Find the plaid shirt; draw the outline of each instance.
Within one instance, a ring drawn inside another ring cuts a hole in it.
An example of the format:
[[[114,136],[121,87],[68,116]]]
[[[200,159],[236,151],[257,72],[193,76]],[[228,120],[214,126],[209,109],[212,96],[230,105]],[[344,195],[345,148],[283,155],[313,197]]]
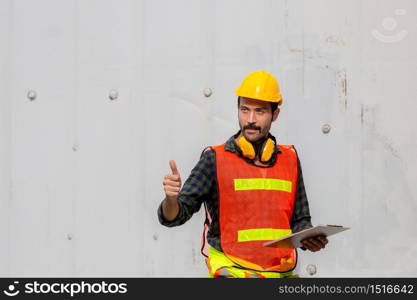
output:
[[[174,220],[170,221],[165,220],[162,213],[162,202],[158,209],[158,217],[161,224],[168,227],[172,227],[182,225],[192,217],[192,215],[200,210],[202,204],[205,203],[212,220],[207,235],[207,240],[210,245],[220,251],[222,251],[220,244],[220,231],[219,227],[218,198],[216,168],[215,156],[213,150],[209,150],[202,153],[199,161],[184,184],[178,196],[179,212],[177,216]],[[290,224],[291,228],[294,233],[299,231],[305,228],[312,227],[309,207],[304,185],[301,167],[298,157],[297,158],[299,171],[297,181],[297,187],[293,213]],[[225,150],[235,153],[239,156],[239,150],[235,140],[236,135],[230,138],[225,144]],[[281,151],[277,146],[271,159],[268,163],[269,166],[273,166]],[[253,164],[251,160],[241,157],[246,161]],[[268,136],[276,140],[272,135]]]

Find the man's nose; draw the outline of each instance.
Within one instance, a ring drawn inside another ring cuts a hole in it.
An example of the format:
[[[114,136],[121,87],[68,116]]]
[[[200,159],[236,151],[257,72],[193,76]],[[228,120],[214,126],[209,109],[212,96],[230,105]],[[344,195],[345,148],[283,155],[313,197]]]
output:
[[[254,111],[251,111],[249,114],[248,122],[251,123],[256,123],[256,115]]]

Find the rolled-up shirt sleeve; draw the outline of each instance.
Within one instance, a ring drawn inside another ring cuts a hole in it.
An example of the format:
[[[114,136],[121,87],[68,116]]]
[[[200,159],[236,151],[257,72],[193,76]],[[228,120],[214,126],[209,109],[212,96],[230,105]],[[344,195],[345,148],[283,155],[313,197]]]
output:
[[[191,218],[193,214],[199,211],[203,202],[209,197],[214,184],[215,163],[214,150],[208,150],[203,152],[198,162],[191,172],[190,176],[188,177],[180,191],[178,198],[179,212],[175,219],[168,221],[164,218],[162,211],[162,201],[157,211],[160,224],[169,227],[179,226],[183,224]]]

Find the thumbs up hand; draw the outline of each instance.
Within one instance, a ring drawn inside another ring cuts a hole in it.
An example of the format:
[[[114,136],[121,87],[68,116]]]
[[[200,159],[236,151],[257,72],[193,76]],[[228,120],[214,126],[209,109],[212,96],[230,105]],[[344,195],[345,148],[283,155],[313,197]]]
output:
[[[176,201],[178,197],[180,189],[181,189],[181,178],[178,169],[177,169],[175,161],[172,160],[168,162],[172,172],[172,174],[165,175],[163,183],[165,193],[168,201]]]

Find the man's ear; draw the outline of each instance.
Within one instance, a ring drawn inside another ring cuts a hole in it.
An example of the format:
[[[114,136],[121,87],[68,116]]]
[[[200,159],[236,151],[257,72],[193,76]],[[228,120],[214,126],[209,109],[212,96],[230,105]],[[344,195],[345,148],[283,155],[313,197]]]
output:
[[[280,112],[280,109],[278,108],[274,111],[272,121],[273,123],[277,118]]]

